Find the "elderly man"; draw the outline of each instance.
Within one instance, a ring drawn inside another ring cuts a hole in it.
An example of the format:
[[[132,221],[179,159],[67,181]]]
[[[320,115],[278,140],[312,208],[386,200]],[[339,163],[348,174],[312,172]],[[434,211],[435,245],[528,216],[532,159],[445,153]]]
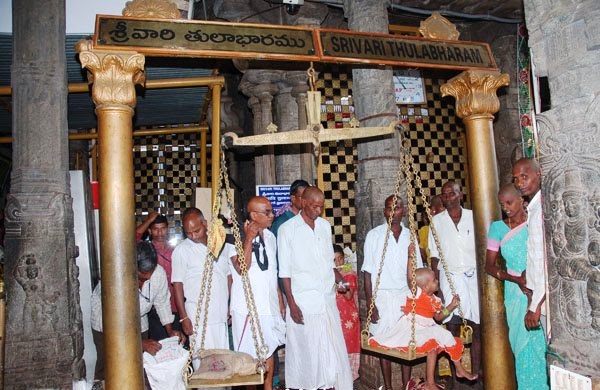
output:
[[[307,187],[302,196],[302,208],[300,213],[282,225],[278,235],[278,257],[280,264],[279,275],[282,279],[288,304],[288,312],[286,318],[286,387],[300,389],[327,389],[348,390],[352,389],[352,378],[335,297],[335,283],[343,283],[343,278],[335,268],[330,224],[320,216],[324,206],[324,195],[317,187]]]
[[[454,282],[456,292],[459,296],[464,318],[473,329],[473,339],[471,351],[472,357],[472,372],[478,374],[480,366],[480,323],[478,284],[476,266],[475,233],[472,210],[462,208],[461,203],[464,194],[459,184],[453,181],[448,181],[443,185],[441,195],[445,210],[432,218],[440,243],[441,248],[437,248],[431,229],[428,238],[432,270],[438,272],[440,284],[440,291],[445,305],[449,305],[453,297],[450,289],[449,278]],[[447,327],[455,336],[459,336],[462,320],[455,309],[447,319]],[[445,273],[443,267],[440,263],[440,252],[442,252],[448,268],[449,276]]]
[[[526,287],[532,292],[529,308],[524,319],[527,329],[536,329],[541,325],[546,327],[546,281],[547,277],[545,251],[543,218],[541,194],[541,172],[539,164],[534,159],[522,158],[514,164],[512,172],[514,185],[520,191],[521,195],[530,198],[527,206],[528,216],[528,231],[526,277]]]
[[[368,306],[372,300],[372,295],[383,253],[383,248],[385,244],[389,218],[392,216],[391,232],[387,240],[387,247],[375,304],[372,315],[372,321],[370,332],[375,336],[387,333],[398,321],[403,314],[401,307],[405,305],[407,295],[410,291],[407,281],[406,271],[409,258],[408,254],[410,243],[410,231],[403,225],[402,220],[405,216],[407,210],[402,199],[398,198],[394,209],[392,209],[393,196],[389,196],[385,201],[383,212],[386,222],[369,231],[366,237],[364,247],[364,260],[362,268],[364,275],[364,282],[366,299]],[[385,389],[392,389],[392,373],[390,360],[380,357],[380,364],[383,376]],[[406,386],[410,378],[410,366],[402,364],[402,389]],[[417,269],[423,266],[420,254],[417,250]],[[413,246],[417,249],[417,243],[413,241]]]
[[[172,279],[175,295],[175,301],[184,333],[189,336],[193,335],[199,296],[207,251],[207,222],[199,208],[187,208],[182,215],[183,227],[186,239],[177,245],[173,253]],[[205,341],[205,349],[229,349],[227,320],[228,314],[228,279],[229,271],[228,260],[225,256],[221,255],[214,264],[208,313],[203,312],[196,330],[195,348],[199,349],[204,316],[208,315]],[[193,359],[195,370],[199,365],[198,359]]]
[[[264,386],[265,390],[272,389],[274,369],[274,352],[281,345],[285,343],[285,306],[277,279],[276,238],[274,234],[268,230],[272,223],[274,216],[271,203],[266,197],[256,196],[250,199],[247,205],[247,213],[248,219],[244,225],[245,237],[243,247],[247,266],[247,270],[262,330],[264,341],[267,348],[266,359],[267,369]],[[230,260],[230,268],[233,280],[231,292],[231,306],[233,346],[235,350],[247,353],[257,358],[241,276],[241,271],[235,247],[228,244],[225,250]]]
[[[163,268],[157,264],[157,253],[149,242],[139,242],[136,246],[136,255],[138,274],[139,301],[143,351],[155,355],[161,348],[161,344],[156,340],[148,337],[148,314],[153,307],[156,309],[157,314],[169,337],[174,336],[179,336],[181,341],[185,340],[185,336],[179,331],[173,328],[174,317],[170,307],[170,296],[166,274]],[[97,357],[94,380],[104,380],[104,352],[101,298],[101,284],[98,284],[93,292],[91,302],[92,311],[91,316],[91,322],[94,342],[96,346]]]

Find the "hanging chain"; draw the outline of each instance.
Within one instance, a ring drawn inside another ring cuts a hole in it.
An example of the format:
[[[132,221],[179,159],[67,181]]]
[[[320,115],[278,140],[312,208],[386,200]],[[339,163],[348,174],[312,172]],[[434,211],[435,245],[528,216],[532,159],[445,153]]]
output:
[[[415,190],[412,184],[414,175],[410,168],[410,165],[412,161],[412,157],[409,153],[404,153],[401,159],[403,169],[405,174],[407,198],[409,218],[410,240],[410,244],[414,245],[417,240],[416,235],[417,227],[415,218],[416,210]],[[409,344],[409,354],[416,354],[416,328],[415,324],[416,320],[416,311],[417,287],[416,282],[417,257],[416,253],[417,249],[415,247],[410,256],[409,260],[411,264],[411,293],[413,298],[411,302],[411,338]]]
[[[244,293],[248,310],[248,315],[252,329],[253,338],[257,359],[257,372],[265,373],[266,369],[266,355],[268,352],[268,348],[265,344],[262,329],[258,315],[251,284],[248,274],[248,269],[245,256],[236,214],[226,167],[225,154],[222,150],[221,155],[221,165],[224,178],[227,202],[231,211],[231,218],[234,222],[232,228],[235,240],[235,245],[238,256],[238,261],[240,269],[240,273],[243,285]]]
[[[430,205],[428,199],[429,194],[427,189],[423,189],[421,178],[412,159],[410,151],[410,146],[408,143],[408,139],[406,139],[406,144],[401,144],[402,151],[406,158],[407,163],[404,169],[409,171],[411,176],[414,176],[415,185],[419,192],[427,215],[430,222],[429,228],[431,232],[437,247],[440,261],[442,264],[452,295],[456,295],[456,289],[452,278],[449,272],[447,263],[444,256],[438,235],[433,222],[433,217],[431,213]],[[469,339],[472,334],[472,328],[467,323],[459,300],[457,307],[457,311],[463,322],[463,326],[461,338]],[[411,213],[416,213],[416,209],[415,205],[412,205],[414,211],[410,210]]]
[[[202,279],[200,287],[201,287],[197,304],[195,319],[193,325],[193,332],[190,338],[190,345],[187,364],[183,368],[184,382],[188,383],[193,373],[193,367],[192,362],[195,351],[196,343],[196,335],[198,331],[203,302],[204,300],[204,313],[202,331],[199,350],[204,349],[204,345],[206,333],[209,305],[212,282],[212,277],[215,259],[207,247],[207,253],[205,259]],[[221,197],[216,195],[212,212],[213,218],[216,218],[221,207]],[[223,178],[223,168],[221,168],[217,186],[217,193],[220,194],[221,186],[221,182]],[[209,229],[213,227],[211,225]]]
[[[394,212],[400,192],[400,186],[402,175],[402,170],[398,168],[393,198],[391,208],[392,206],[392,212],[388,218],[387,223],[387,227],[383,249],[381,259],[380,261],[375,284],[372,289],[372,296],[369,305],[366,323],[361,333],[362,340],[366,342],[369,337],[369,330],[372,319],[372,315],[375,307],[375,301],[377,296],[380,280],[385,258],[387,251],[389,235],[390,235]]]

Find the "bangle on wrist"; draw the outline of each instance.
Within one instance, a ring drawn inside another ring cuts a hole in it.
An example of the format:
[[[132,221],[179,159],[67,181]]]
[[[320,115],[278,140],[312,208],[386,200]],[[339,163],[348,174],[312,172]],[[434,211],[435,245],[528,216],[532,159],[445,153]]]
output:
[[[444,316],[448,317],[446,316],[449,316],[450,312],[447,307],[443,307],[445,308],[442,308],[441,312]]]
[[[190,318],[187,316],[179,320],[179,323],[182,323],[186,320]]]

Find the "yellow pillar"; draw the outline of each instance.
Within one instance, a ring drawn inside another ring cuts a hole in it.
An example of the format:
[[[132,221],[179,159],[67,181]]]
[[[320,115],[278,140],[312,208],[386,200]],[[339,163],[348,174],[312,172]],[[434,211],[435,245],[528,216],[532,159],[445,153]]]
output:
[[[135,84],[143,82],[144,56],[135,52],[114,52],[93,50],[90,41],[80,41],[76,46],[82,66],[88,70],[88,77],[93,84],[92,95],[98,119],[99,177],[100,240],[104,345],[105,349],[105,389],[140,390],[144,389],[143,378],[137,276],[135,257],[135,219],[132,126],[132,120],[136,99]]]
[[[514,362],[509,342],[505,308],[503,302],[503,287],[501,282],[485,273],[485,261],[488,229],[492,221],[500,219],[501,215],[497,199],[498,185],[498,178],[493,130],[493,116],[501,107],[496,92],[499,87],[509,85],[509,76],[496,71],[477,71],[469,70],[460,74],[441,86],[442,97],[450,95],[456,97],[456,115],[463,119],[466,129],[468,159],[469,163],[468,170],[471,182],[470,196],[474,214],[475,235],[477,252],[478,274],[480,284],[483,376],[485,388],[509,390],[516,389]]]
[[[220,119],[220,113],[221,103],[220,101],[222,84],[214,84],[212,87],[212,120],[211,143],[212,143],[211,150],[212,177],[211,181],[212,193],[212,203],[213,205],[217,195],[218,182],[220,173]]]

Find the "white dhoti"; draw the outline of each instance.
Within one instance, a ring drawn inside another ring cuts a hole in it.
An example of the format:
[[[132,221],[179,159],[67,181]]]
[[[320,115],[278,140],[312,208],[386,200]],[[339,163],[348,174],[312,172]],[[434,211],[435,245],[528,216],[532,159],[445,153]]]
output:
[[[252,327],[250,319],[246,314],[232,312],[232,334],[234,350],[246,353],[257,359],[256,348],[254,342]],[[279,346],[285,344],[285,323],[280,315],[260,315],[259,317],[265,346],[269,349],[265,358],[269,358]]]
[[[402,317],[403,313],[401,307],[406,304],[406,297],[410,291],[407,287],[406,289],[396,290],[379,290],[375,301],[378,311],[380,317],[376,324],[372,322],[369,330],[372,335],[378,335],[386,333],[397,324],[398,320]]]
[[[334,299],[333,304],[325,304],[326,309],[324,314],[303,314],[304,325],[296,324],[291,318],[288,308],[286,319],[286,341],[285,382],[287,388],[304,389],[323,389],[334,388],[338,390],[352,390],[353,386],[351,371],[341,326],[339,314]]]
[[[451,273],[451,277],[455,287],[456,291],[460,298],[460,306],[463,312],[464,318],[478,324],[480,323],[480,311],[479,294],[477,273],[474,269],[470,271],[462,273]],[[444,297],[444,305],[449,305],[452,299],[452,294],[448,280],[442,268],[440,271],[440,289]],[[451,313],[452,315],[447,317],[444,322],[448,322],[454,314],[459,316],[458,307]]]

